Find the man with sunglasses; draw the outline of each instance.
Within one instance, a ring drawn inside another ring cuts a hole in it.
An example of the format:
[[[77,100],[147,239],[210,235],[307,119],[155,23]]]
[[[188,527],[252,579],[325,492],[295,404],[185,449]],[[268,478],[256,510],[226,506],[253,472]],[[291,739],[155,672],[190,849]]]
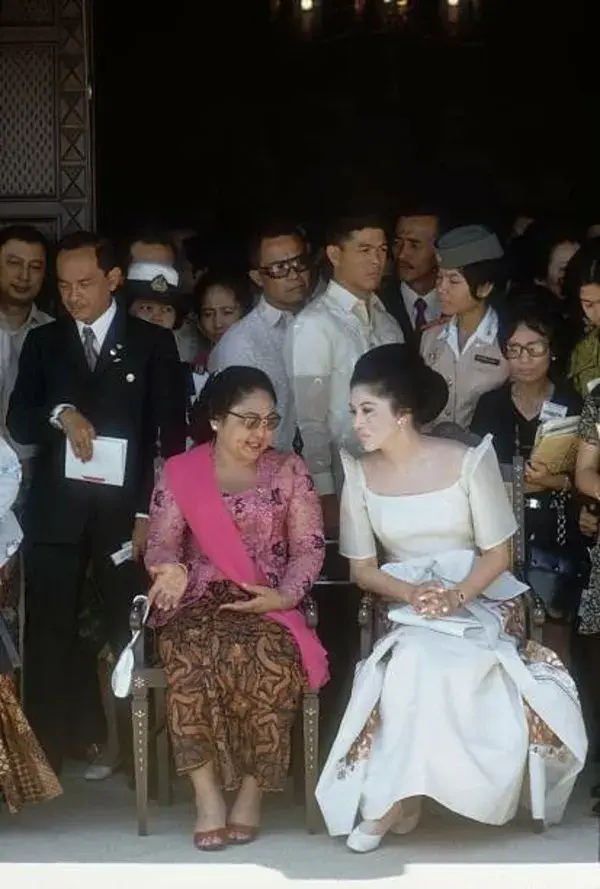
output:
[[[274,437],[274,445],[278,450],[287,451],[292,450],[296,433],[296,419],[292,393],[286,370],[284,347],[286,333],[298,312],[304,307],[310,294],[311,274],[308,244],[302,231],[297,227],[286,222],[277,222],[259,231],[249,245],[250,279],[262,291],[258,303],[252,311],[229,329],[213,349],[209,361],[209,371],[215,372],[232,365],[241,365],[255,367],[265,372],[273,383],[277,397],[277,405],[281,420]]]

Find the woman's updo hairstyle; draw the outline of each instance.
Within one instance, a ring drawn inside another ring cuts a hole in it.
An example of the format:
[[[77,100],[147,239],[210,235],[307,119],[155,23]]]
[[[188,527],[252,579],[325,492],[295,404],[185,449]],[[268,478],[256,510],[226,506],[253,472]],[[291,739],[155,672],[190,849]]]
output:
[[[361,385],[370,388],[376,396],[389,399],[395,412],[411,412],[416,427],[428,424],[435,420],[445,407],[448,399],[448,387],[443,377],[425,364],[424,360],[413,348],[403,344],[390,344],[377,347],[364,354],[356,363],[351,380],[351,388]]]
[[[246,397],[257,391],[262,391],[272,398],[275,405],[277,400],[274,388],[268,376],[257,368],[233,365],[221,371],[211,374],[208,378],[197,400],[190,411],[190,426],[191,436],[196,444],[202,444],[215,439],[215,433],[211,426],[211,421],[223,418]]]

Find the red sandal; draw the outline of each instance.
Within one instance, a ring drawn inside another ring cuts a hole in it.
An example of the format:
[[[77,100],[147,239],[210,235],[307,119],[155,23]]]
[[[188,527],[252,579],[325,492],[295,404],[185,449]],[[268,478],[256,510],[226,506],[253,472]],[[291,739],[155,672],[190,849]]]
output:
[[[195,831],[193,838],[193,842],[196,849],[200,851],[207,852],[220,851],[226,848],[229,841],[228,830],[224,827],[211,830],[203,831]]]

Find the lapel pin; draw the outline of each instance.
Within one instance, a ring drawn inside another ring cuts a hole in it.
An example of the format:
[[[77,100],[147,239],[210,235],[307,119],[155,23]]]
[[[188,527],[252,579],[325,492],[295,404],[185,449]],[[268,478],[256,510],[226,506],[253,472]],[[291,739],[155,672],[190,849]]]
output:
[[[130,382],[134,382],[135,378],[135,375],[131,373],[128,373],[126,376],[126,381],[132,383]]]

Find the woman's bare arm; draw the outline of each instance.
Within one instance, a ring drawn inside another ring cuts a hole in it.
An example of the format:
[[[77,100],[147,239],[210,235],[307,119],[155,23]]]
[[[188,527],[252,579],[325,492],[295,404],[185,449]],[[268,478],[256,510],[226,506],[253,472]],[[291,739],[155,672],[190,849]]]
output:
[[[598,445],[590,442],[581,441],[578,451],[575,476],[576,486],[582,493],[599,500],[600,486],[600,475],[598,472],[598,468],[600,453],[600,449]]]

